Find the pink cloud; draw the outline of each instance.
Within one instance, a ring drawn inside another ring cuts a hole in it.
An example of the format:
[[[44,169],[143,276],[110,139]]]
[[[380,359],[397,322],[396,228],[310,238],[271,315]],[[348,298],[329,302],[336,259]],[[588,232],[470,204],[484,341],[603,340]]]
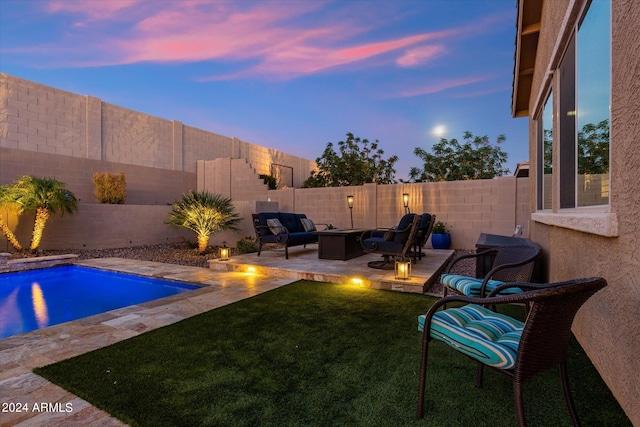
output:
[[[446,51],[445,47],[441,45],[424,45],[426,46],[421,46],[407,50],[401,57],[396,60],[397,65],[404,67],[410,67],[422,64],[440,55]]]
[[[48,9],[54,13],[68,13],[81,16],[76,27],[95,28],[94,21],[100,21],[107,27],[96,34],[78,40],[72,45],[82,53],[65,58],[67,65],[84,66],[95,66],[129,64],[141,62],[251,61],[253,65],[248,66],[233,74],[208,76],[199,80],[219,80],[253,76],[282,79],[320,72],[334,67],[361,62],[374,57],[380,57],[380,61],[390,65],[392,59],[382,55],[399,51],[395,64],[401,67],[413,67],[424,63],[447,51],[443,43],[436,45],[420,45],[433,40],[447,40],[487,26],[486,22],[473,23],[466,26],[435,32],[427,32],[371,42],[347,44],[355,36],[368,35],[374,28],[372,23],[364,24],[357,21],[357,10],[340,11],[338,15],[326,16],[325,2],[235,2],[200,0],[161,2],[140,0],[78,1],[52,0]],[[311,21],[308,15],[320,9],[325,13]]]
[[[464,86],[488,80],[490,77],[482,76],[478,76],[474,77],[469,77],[439,81],[434,84],[419,87],[415,87],[401,92],[391,98],[406,98],[436,93],[458,87]]]
[[[99,20],[112,18],[122,10],[129,8],[139,3],[141,0],[119,0],[97,1],[75,1],[53,0],[49,2],[49,11],[53,13],[61,13],[65,12],[83,15],[93,20]]]

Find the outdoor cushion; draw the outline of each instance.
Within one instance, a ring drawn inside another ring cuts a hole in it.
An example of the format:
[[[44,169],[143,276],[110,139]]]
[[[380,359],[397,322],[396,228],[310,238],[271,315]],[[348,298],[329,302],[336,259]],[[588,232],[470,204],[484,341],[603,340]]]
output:
[[[488,365],[503,369],[513,369],[524,324],[517,320],[475,304],[471,304],[458,308],[451,308],[437,312],[432,319],[430,334],[432,338],[442,341],[467,355]],[[425,314],[418,317],[418,330],[423,331]]]
[[[467,296],[478,297],[480,296],[480,290],[483,280],[482,278],[475,278],[461,275],[449,274],[442,274],[441,279],[441,283],[445,286],[455,289]],[[485,293],[482,297],[486,297],[496,286],[506,283],[498,280],[489,280],[485,288]],[[523,292],[521,288],[513,287],[500,292],[501,295],[510,294],[518,294]]]
[[[267,224],[271,232],[275,235],[287,233],[287,228],[283,226],[277,218],[270,218],[272,219],[267,219]]]
[[[393,242],[405,244],[407,237],[411,231],[409,228],[413,221],[415,214],[405,214],[401,219],[397,227],[396,226],[397,230],[404,230],[406,231],[395,232],[393,236]]]
[[[304,232],[302,225],[299,219],[300,215],[297,215],[293,213],[280,212],[277,217],[280,221],[283,226],[287,229],[289,233]]]
[[[403,244],[396,243],[391,240],[385,240],[385,237],[372,237],[366,239],[362,241],[362,245],[366,250],[386,252],[396,252],[402,250]]]
[[[311,219],[305,218],[300,218],[300,220],[305,231],[308,232],[316,231],[316,229],[315,225]]]

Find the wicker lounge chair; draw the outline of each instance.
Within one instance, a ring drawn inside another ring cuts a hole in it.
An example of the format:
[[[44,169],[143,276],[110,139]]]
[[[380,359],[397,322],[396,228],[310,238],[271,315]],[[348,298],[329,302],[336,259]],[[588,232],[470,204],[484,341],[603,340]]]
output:
[[[530,282],[535,263],[541,254],[540,247],[533,245],[526,246],[508,246],[483,251],[473,254],[459,256],[451,262],[440,278],[443,285],[443,293],[445,297],[450,293],[475,297],[483,297],[490,293],[496,286],[508,282]],[[492,269],[482,278],[474,278],[466,276],[451,274],[451,270],[456,263],[466,259],[483,257],[488,254],[495,254]],[[519,288],[510,288],[503,292],[508,293],[521,293]]]
[[[477,387],[482,388],[482,368],[487,365],[512,377],[517,418],[519,427],[526,426],[522,386],[524,382],[556,365],[559,367],[566,402],[574,425],[579,426],[579,420],[571,394],[567,370],[568,348],[573,320],[579,308],[594,294],[607,285],[603,278],[588,278],[550,284],[505,284],[496,288],[496,293],[515,285],[526,291],[521,294],[481,298],[454,295],[440,299],[430,309],[426,315],[419,316],[419,329],[423,332],[417,413],[418,418],[423,418],[428,350],[430,342],[434,339],[444,342],[478,362]],[[532,304],[525,323],[487,309],[481,305],[498,305],[513,303]],[[437,311],[442,307],[451,302],[460,302],[469,304],[462,307]],[[490,336],[478,332],[484,328],[495,330],[496,334]]]

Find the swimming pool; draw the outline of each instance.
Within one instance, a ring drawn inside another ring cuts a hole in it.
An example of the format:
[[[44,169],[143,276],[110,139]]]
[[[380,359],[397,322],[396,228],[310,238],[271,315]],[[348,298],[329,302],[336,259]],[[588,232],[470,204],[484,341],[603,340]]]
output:
[[[90,316],[96,314],[185,292],[199,288],[198,286],[120,273],[110,272],[79,266],[65,266],[24,272],[0,274],[0,339],[23,333]]]

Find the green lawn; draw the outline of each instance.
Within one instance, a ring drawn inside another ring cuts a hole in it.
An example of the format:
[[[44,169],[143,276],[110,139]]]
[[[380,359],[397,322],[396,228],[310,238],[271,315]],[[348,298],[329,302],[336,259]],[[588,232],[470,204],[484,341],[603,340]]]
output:
[[[423,425],[432,426],[504,426],[516,424],[510,378],[491,370],[485,371],[485,389],[475,389],[475,364],[444,344],[436,343],[430,347],[426,412],[424,420],[415,419],[421,337],[417,330],[417,315],[426,312],[433,299],[423,296],[367,289],[356,286],[300,281],[289,285],[200,315],[87,354],[36,370],[40,374],[132,426],[298,426],[302,425],[389,426]],[[572,344],[569,369],[579,414],[585,426],[622,426],[631,424],[575,340]],[[531,426],[571,425],[556,369],[524,385],[528,421]],[[523,309],[516,307],[513,313],[521,313]]]

